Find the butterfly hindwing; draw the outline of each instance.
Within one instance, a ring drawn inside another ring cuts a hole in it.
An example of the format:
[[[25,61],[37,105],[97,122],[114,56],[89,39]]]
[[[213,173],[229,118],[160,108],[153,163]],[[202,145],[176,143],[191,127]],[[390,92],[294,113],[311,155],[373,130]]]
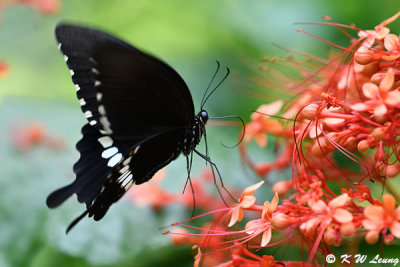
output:
[[[56,29],[56,37],[72,76],[73,81],[77,90],[77,94],[82,110],[91,125],[108,134],[123,138],[130,138],[134,137],[143,138],[156,133],[173,128],[186,127],[191,126],[194,116],[193,102],[189,91],[184,81],[171,67],[159,60],[138,50],[130,45],[103,32],[87,28],[61,24]]]
[[[55,191],[47,198],[47,205],[52,208],[59,206],[61,204],[73,194],[77,194],[78,201],[85,203],[89,207],[92,203],[99,193],[110,172],[122,159],[122,157],[126,152],[135,142],[123,142],[115,140],[110,136],[101,134],[97,129],[87,124],[82,129],[82,139],[77,143],[76,148],[80,153],[80,157],[74,166],[74,172],[77,178],[71,184]]]
[[[144,142],[134,146],[129,151],[111,171],[107,176],[106,180],[102,184],[100,191],[88,209],[80,216],[74,220],[68,228],[67,232],[87,214],[95,220],[101,220],[112,204],[119,200],[130,188],[134,184],[140,184],[145,182],[152,178],[155,173],[162,168],[178,157],[180,151],[175,148],[179,145],[180,134],[175,131],[171,131],[155,136]]]

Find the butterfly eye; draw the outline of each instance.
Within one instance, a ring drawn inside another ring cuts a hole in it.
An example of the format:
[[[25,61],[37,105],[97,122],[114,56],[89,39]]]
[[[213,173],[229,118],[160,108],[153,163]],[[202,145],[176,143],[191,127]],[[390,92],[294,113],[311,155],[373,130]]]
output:
[[[200,116],[201,120],[203,123],[204,124],[207,122],[209,117],[208,118],[208,114],[207,111],[203,110],[200,112]]]

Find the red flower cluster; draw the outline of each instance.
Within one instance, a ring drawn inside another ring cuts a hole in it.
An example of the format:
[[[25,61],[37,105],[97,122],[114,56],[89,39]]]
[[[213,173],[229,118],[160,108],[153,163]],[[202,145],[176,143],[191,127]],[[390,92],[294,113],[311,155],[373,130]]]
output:
[[[9,6],[15,4],[20,4],[31,8],[43,14],[50,15],[51,15],[55,14],[59,12],[61,8],[61,4],[60,0],[8,0],[10,1],[5,1],[4,6],[4,7]]]
[[[276,266],[282,264],[269,255],[273,251],[265,249],[257,253],[262,248],[281,245],[288,241],[306,251],[304,263],[292,262],[281,262],[287,266],[325,265],[324,255],[331,253],[331,248],[345,243],[354,236],[363,236],[368,245],[382,240],[387,246],[400,236],[400,207],[396,207],[399,196],[389,180],[399,176],[400,171],[399,128],[400,120],[400,38],[389,31],[388,25],[399,17],[398,13],[371,30],[365,31],[355,27],[334,23],[327,17],[328,22],[320,24],[334,26],[350,38],[349,47],[342,47],[321,39],[303,30],[301,32],[332,45],[338,52],[332,53],[328,60],[309,55],[300,54],[308,59],[302,60],[292,56],[282,59],[274,59],[268,63],[281,63],[298,72],[301,79],[290,79],[284,74],[275,70],[269,72],[268,80],[280,80],[293,97],[289,102],[278,101],[261,106],[251,117],[251,122],[247,124],[245,141],[240,150],[243,158],[260,178],[267,180],[272,170],[292,169],[292,178],[276,182],[273,187],[275,195],[271,202],[265,201],[263,205],[258,205],[254,193],[264,182],[258,183],[245,189],[237,203],[229,207],[216,209],[196,218],[212,214],[209,228],[189,226],[183,223],[176,224],[189,229],[198,229],[200,233],[190,233],[185,230],[174,234],[198,238],[190,241],[195,243],[198,250],[195,265],[200,263],[202,259],[216,255],[221,259],[221,252],[226,258],[219,266]],[[276,161],[253,163],[248,154],[247,144],[254,139],[261,148],[267,145],[267,136],[274,136],[277,154]],[[370,193],[379,184],[387,193]],[[355,31],[358,37],[353,37],[348,31]],[[278,197],[287,197],[278,205]]]
[[[42,145],[47,146],[53,149],[63,149],[65,144],[63,139],[49,132],[45,126],[41,123],[32,123],[25,126],[17,126],[12,129],[11,134],[12,143],[15,147],[17,149],[22,152],[25,152],[37,145]]]
[[[35,10],[42,14],[48,15],[52,15],[58,13],[61,8],[61,0],[4,0],[0,1],[0,2],[0,14],[7,8],[16,5],[21,5],[26,6]],[[10,71],[10,68],[8,63],[0,59],[0,78],[4,78],[8,76]]]
[[[9,67],[7,63],[3,61],[0,61],[0,78],[3,78],[8,76],[9,72]]]

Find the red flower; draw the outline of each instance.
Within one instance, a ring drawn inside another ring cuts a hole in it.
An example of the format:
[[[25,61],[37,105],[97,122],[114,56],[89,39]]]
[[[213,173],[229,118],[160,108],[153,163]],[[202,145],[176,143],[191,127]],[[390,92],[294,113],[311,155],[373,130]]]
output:
[[[230,216],[230,220],[228,225],[229,227],[233,226],[236,222],[241,221],[243,217],[243,209],[247,209],[254,205],[256,201],[256,197],[254,196],[253,195],[258,188],[265,182],[263,181],[258,182],[258,183],[244,189],[239,200],[239,204],[236,204],[235,206],[230,212],[228,216]]]
[[[275,194],[273,199],[271,202],[265,201],[264,204],[261,219],[252,220],[247,223],[245,227],[248,235],[256,236],[262,233],[261,246],[262,248],[268,245],[271,239],[272,235],[272,213],[276,210],[278,203],[279,199],[278,194]]]
[[[3,78],[8,76],[9,74],[9,67],[7,63],[3,61],[0,61],[0,78]]]
[[[382,205],[371,205],[365,208],[364,212],[365,218],[362,223],[364,228],[368,230],[368,232],[365,238],[368,244],[372,244],[376,243],[379,238],[379,234],[382,233],[386,234],[386,230],[390,230],[391,234],[395,236],[396,238],[400,238],[400,207],[396,207],[396,201],[393,196],[388,194],[383,195]]]

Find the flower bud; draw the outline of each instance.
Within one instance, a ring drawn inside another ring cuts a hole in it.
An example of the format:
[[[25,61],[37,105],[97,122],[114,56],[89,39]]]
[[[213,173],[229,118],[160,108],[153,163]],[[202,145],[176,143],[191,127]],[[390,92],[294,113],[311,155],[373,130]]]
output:
[[[369,148],[369,141],[367,140],[363,140],[359,142],[357,146],[358,151],[362,153],[367,151]]]
[[[379,239],[379,233],[374,231],[370,231],[366,234],[365,238],[366,242],[371,245],[376,243]]]
[[[394,239],[394,235],[392,234],[387,234],[384,238],[383,240],[386,245],[389,245],[393,243]]]
[[[278,230],[282,230],[287,228],[287,227],[291,225],[291,221],[289,217],[286,214],[282,213],[278,213],[272,217],[272,221],[271,222],[273,227]]]
[[[365,49],[366,51],[358,51],[356,52],[354,57],[356,62],[359,64],[364,65],[366,65],[372,62],[372,56],[368,51],[369,50]]]
[[[328,244],[326,245],[333,246],[339,246],[341,241],[341,236],[336,233],[337,232],[332,229],[329,228],[325,231],[324,236],[324,241]]]
[[[259,163],[254,166],[254,170],[257,174],[258,175],[262,177],[266,176],[272,169],[272,164],[270,163]]]
[[[385,136],[386,131],[385,128],[379,127],[377,128],[375,128],[372,133],[372,138],[373,136],[374,140],[378,141],[382,140]]]
[[[340,231],[342,235],[342,236],[347,237],[351,237],[355,231],[355,227],[353,223],[351,221],[350,223],[346,223],[341,225],[340,230]]]
[[[291,188],[292,183],[290,182],[292,181],[280,181],[276,183],[275,183],[272,188],[272,191],[278,193],[278,196],[281,197],[285,196]]]
[[[311,104],[304,107],[304,108],[301,112],[302,117],[309,120],[314,120],[315,118],[315,116],[318,106],[317,104]]]
[[[386,170],[385,176],[389,178],[392,178],[397,176],[400,172],[400,164],[390,164],[392,165],[387,165]]]

